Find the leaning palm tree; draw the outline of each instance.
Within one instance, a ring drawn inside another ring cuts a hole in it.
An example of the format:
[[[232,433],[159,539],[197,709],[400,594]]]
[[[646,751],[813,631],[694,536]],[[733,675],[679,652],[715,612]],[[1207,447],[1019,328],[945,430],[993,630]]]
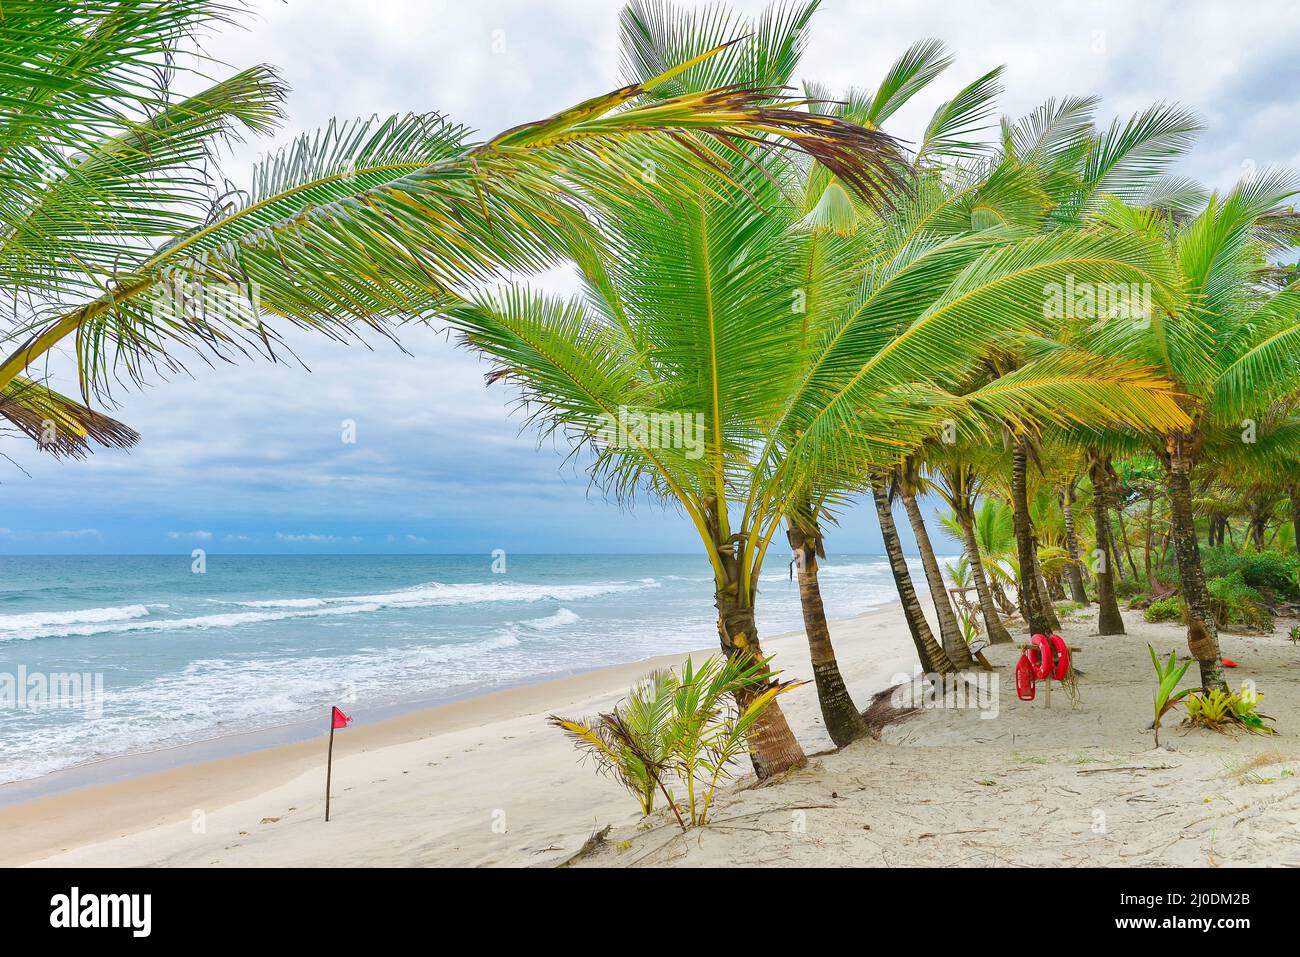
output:
[[[948,393],[940,385],[961,379],[995,344],[1026,335],[1041,310],[1042,285],[1070,274],[1155,281],[1145,240],[1087,233],[1020,237],[1004,232],[946,238],[919,234],[915,222],[868,216],[858,230],[913,232],[921,238],[893,246],[869,265],[868,281],[806,283],[806,212],[783,187],[801,174],[786,158],[764,153],[736,173],[736,193],[650,202],[635,198],[599,220],[608,257],[574,252],[586,283],[582,297],[568,301],[515,286],[478,295],[448,310],[449,321],[493,364],[490,380],[511,382],[532,424],[584,451],[596,482],[620,501],[647,494],[681,508],[696,529],[714,577],[719,642],[727,653],[760,652],[754,613],[766,550],[789,516],[800,526],[809,504],[824,508],[847,501],[876,469],[887,469],[940,430],[949,414],[975,423],[993,414],[1027,423],[1044,408],[1074,408],[1093,415],[1102,403],[1095,373],[1051,357],[990,391],[968,395]],[[804,757],[781,712],[770,708],[753,741],[753,760],[760,776],[784,770]],[[1126,374],[1116,391],[1138,409],[1157,407],[1160,421],[1176,420],[1159,382]],[[938,670],[952,670],[940,646],[917,648]]]
[[[1000,580],[999,558],[1011,545],[1013,539],[1009,512],[999,509],[999,502],[986,498],[978,510],[976,504],[981,494],[988,469],[979,464],[980,449],[954,444],[938,449],[930,458],[928,485],[950,508],[950,515],[941,519],[941,525],[950,536],[961,544],[970,569],[987,635],[991,643],[1011,643],[1012,637],[1000,617],[997,599],[1005,601]]]

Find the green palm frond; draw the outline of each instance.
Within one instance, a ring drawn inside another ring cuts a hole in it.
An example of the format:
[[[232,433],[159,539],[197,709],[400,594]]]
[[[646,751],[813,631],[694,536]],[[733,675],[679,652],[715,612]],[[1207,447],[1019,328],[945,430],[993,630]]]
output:
[[[807,153],[866,197],[881,198],[897,178],[892,141],[878,133],[802,109],[802,101],[775,98],[777,91],[736,85],[655,100],[646,94],[733,46],[705,51],[646,84],[634,84],[541,121],[514,128],[479,146],[464,142],[459,129],[436,117],[409,117],[329,129],[292,147],[261,170],[253,196],[210,223],[165,246],[133,270],[123,270],[108,291],[41,328],[0,366],[2,382],[68,334],[79,334],[85,388],[103,387],[116,367],[136,376],[158,365],[175,368],[177,344],[217,353],[273,350],[278,329],[265,316],[343,337],[359,324],[378,326],[394,316],[425,315],[440,305],[444,295],[506,267],[527,270],[553,263],[559,253],[586,238],[595,241],[581,203],[624,205],[657,194],[714,194],[733,188],[733,166],[748,167],[767,142]],[[189,308],[199,294],[180,298],[164,287],[175,276],[192,286],[238,290],[254,307],[215,313]],[[174,316],[157,308],[158,294],[172,304]],[[646,176],[654,168],[672,170],[671,175]]]
[[[972,138],[974,134],[989,127],[987,122],[996,112],[996,98],[1003,92],[1000,80],[1003,67],[998,67],[973,81],[936,109],[924,133],[916,153],[915,163],[919,166],[933,157],[976,157],[984,155],[992,148],[990,144]]]

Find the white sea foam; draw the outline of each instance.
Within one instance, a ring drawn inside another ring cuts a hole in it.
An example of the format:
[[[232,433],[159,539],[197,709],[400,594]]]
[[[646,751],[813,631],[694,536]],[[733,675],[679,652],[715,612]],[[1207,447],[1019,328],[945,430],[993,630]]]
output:
[[[575,623],[581,619],[579,615],[566,608],[561,608],[552,615],[523,622],[523,625],[531,629],[545,631],[551,630]]]
[[[79,626],[96,626],[104,623],[119,622],[146,617],[150,614],[150,607],[142,604],[135,604],[125,606],[93,608],[67,611],[47,611],[10,615],[0,615],[0,639],[19,637],[35,637],[48,633],[60,633],[63,628]]]
[[[525,602],[577,600],[660,586],[653,578],[634,582],[611,582],[587,584],[547,585],[516,583],[478,583],[446,584],[435,582],[382,594],[318,598],[295,598],[218,602],[254,610],[177,618],[151,617],[148,606],[139,605],[71,612],[0,616],[0,641],[137,632],[224,628],[296,618],[365,614],[389,608],[407,608],[475,604],[490,602]]]
[[[350,694],[369,703],[435,694],[493,678],[507,679],[519,673],[519,662],[502,661],[500,656],[521,645],[517,636],[499,633],[479,640],[446,642],[420,647],[390,647],[332,657],[320,656],[249,660],[206,658],[193,660],[179,670],[127,688],[107,688],[104,713],[97,719],[46,723],[26,728],[0,756],[0,782],[43,774],[106,753],[137,752],[297,718],[322,701],[348,702]]]
[[[384,607],[410,607],[471,604],[490,602],[524,602],[576,600],[659,586],[655,579],[648,578],[633,582],[605,582],[586,584],[547,585],[524,583],[490,582],[449,584],[434,582],[386,593],[355,596],[273,599],[232,602],[245,607],[258,608],[294,608],[299,609],[356,604],[374,604]]]

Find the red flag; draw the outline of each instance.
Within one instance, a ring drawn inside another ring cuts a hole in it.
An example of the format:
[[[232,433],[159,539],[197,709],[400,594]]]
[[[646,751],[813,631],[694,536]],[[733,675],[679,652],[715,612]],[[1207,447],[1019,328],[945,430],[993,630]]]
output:
[[[335,706],[332,710],[332,729],[338,729],[346,728],[352,719]]]

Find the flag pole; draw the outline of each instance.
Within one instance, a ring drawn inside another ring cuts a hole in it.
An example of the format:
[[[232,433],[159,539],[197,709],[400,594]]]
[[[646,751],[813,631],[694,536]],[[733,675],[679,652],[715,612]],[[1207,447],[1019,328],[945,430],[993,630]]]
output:
[[[332,752],[335,728],[334,713],[334,709],[331,707],[330,722],[330,729],[327,762],[327,774],[325,804],[325,821],[329,822],[331,780],[332,770]]]

